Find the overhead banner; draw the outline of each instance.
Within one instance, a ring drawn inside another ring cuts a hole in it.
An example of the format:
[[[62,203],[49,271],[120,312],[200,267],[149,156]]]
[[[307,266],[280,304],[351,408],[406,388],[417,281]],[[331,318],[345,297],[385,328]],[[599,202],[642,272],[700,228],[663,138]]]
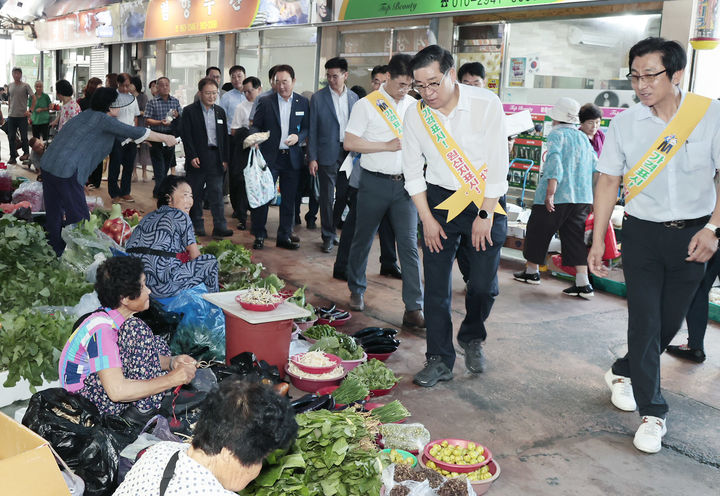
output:
[[[597,0],[393,0],[379,1],[357,0],[336,0],[335,20],[354,20],[413,15],[435,14],[469,12],[479,10],[488,10],[541,5],[573,3],[581,3]],[[318,0],[325,5],[324,13],[326,11],[329,0]]]
[[[111,43],[121,41],[119,25],[120,9],[119,3],[98,9],[88,10],[41,22],[35,22],[34,26],[37,34],[36,46],[40,50],[50,50],[61,48],[91,46],[103,43]]]
[[[251,26],[257,12],[259,4],[258,0],[163,0],[151,0],[147,6],[143,39],[161,39],[180,36],[188,36],[241,29]]]

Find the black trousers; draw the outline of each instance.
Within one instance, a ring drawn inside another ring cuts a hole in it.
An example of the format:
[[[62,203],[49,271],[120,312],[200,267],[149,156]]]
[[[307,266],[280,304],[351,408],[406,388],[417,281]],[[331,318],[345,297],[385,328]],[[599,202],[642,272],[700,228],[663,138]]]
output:
[[[87,184],[92,185],[96,188],[99,188],[101,184],[103,171],[103,162],[100,162],[88,178]]]
[[[23,117],[7,117],[8,125],[8,138],[10,149],[10,155],[11,159],[18,157],[17,151],[18,145],[16,141],[16,135],[19,129],[20,135],[20,142],[24,154],[29,154],[28,135],[27,137],[28,129],[28,125],[27,118],[23,116]]]
[[[709,306],[708,296],[715,280],[720,273],[720,250],[708,261],[705,274],[694,296],[686,317],[688,332],[688,346],[693,349],[697,349],[704,350],[704,338],[707,326]]]
[[[222,168],[219,152],[215,149],[207,152],[200,157],[201,168],[194,168],[188,161],[186,165],[186,179],[192,190],[194,200],[190,215],[195,230],[204,231],[204,226],[202,197],[207,196],[213,219],[214,229],[226,229],[227,225],[224,214],[223,189],[224,172]]]
[[[44,124],[32,124],[32,136],[36,138],[42,138],[46,143],[49,136],[49,123]]]
[[[672,340],[680,327],[705,271],[705,264],[685,261],[690,240],[702,227],[704,223],[680,229],[666,226],[662,223],[646,221],[626,215],[623,225],[622,261],[627,290],[628,318],[628,353],[612,365],[613,374],[631,378],[635,398],[641,416],[648,415],[664,418],[669,408],[662,395],[660,387],[660,354]]]
[[[159,187],[160,185],[168,173],[170,167],[175,167],[175,147],[163,146],[163,143],[157,142],[152,142],[151,144],[150,153],[153,170],[155,184],[153,190],[153,196],[157,198]],[[195,202],[202,202],[202,196],[198,197],[195,197]],[[189,163],[186,166],[186,170],[191,167]]]
[[[116,139],[110,154],[108,169],[108,192],[111,198],[115,198],[129,195],[131,191],[132,174],[135,166],[135,158],[137,154],[137,144],[133,140],[121,146],[121,140]],[[118,188],[118,177],[120,177],[120,185]],[[122,174],[120,171],[122,165]]]
[[[301,224],[301,211],[302,199],[305,195],[309,197],[308,211],[304,216],[306,223],[311,223],[316,221],[319,210],[319,206],[318,199],[315,195],[315,189],[313,182],[318,179],[310,175],[307,163],[304,163],[300,170],[300,173],[298,187],[295,204],[295,224]]]
[[[287,151],[280,150],[276,160],[270,167],[274,180],[279,182],[281,197],[279,223],[277,234],[277,240],[288,240],[292,232],[294,223],[295,197],[297,193],[298,183],[300,175],[300,170],[292,167],[289,154]],[[267,238],[266,224],[269,206],[271,202],[267,202],[269,203],[251,210],[251,233],[257,238]]]
[[[428,183],[427,196],[434,217],[440,224],[447,236],[442,242],[442,250],[438,253],[432,253],[422,241],[425,284],[424,310],[427,330],[426,338],[427,344],[426,356],[440,356],[448,367],[452,369],[455,359],[455,350],[453,344],[453,328],[451,316],[452,281],[452,268],[458,251],[463,251],[468,264],[468,281],[465,302],[466,313],[457,336],[458,341],[467,342],[477,339],[485,340],[487,335],[485,324],[499,291],[497,273],[500,260],[500,250],[505,241],[507,229],[507,216],[495,214],[491,231],[492,246],[486,245],[486,251],[476,251],[471,243],[472,224],[477,217],[477,207],[471,204],[461,213],[448,223],[446,212],[433,209],[455,192]]]
[[[525,259],[532,263],[540,265],[545,263],[549,245],[556,231],[560,234],[563,264],[569,266],[580,266],[587,265],[587,248],[584,242],[585,222],[592,208],[591,204],[555,204],[555,212],[549,212],[544,204],[534,204],[532,208],[530,217],[528,221],[523,252]]]

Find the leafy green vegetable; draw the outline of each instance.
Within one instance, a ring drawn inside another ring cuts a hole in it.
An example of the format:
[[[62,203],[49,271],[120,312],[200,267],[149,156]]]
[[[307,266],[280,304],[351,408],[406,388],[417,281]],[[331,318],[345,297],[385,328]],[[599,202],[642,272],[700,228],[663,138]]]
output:
[[[334,336],[326,336],[319,339],[316,343],[311,346],[310,351],[322,351],[333,354],[339,357],[343,360],[357,360],[363,357],[364,353],[362,347],[358,346],[356,341],[352,337],[336,332]]]
[[[305,293],[306,287],[305,285],[300,288],[298,288],[288,300],[289,301],[311,312],[311,314],[307,317],[294,320],[297,322],[308,322],[317,320],[317,316],[315,312],[315,308],[311,304],[307,302]]]
[[[356,378],[366,385],[368,389],[372,390],[377,389],[388,389],[394,386],[400,379],[382,362],[374,358],[366,362],[359,365],[348,373],[347,377],[352,377]]]
[[[317,340],[326,337],[335,337],[337,333],[334,327],[326,324],[316,325],[312,326],[302,333],[308,338]]]
[[[3,386],[12,387],[23,377],[31,383],[31,391],[35,393],[35,387],[43,384],[43,378],[48,381],[58,380],[58,363],[61,351],[72,331],[73,320],[67,319],[62,314],[48,315],[27,309],[17,312],[8,312],[0,314],[0,370],[8,370],[8,377]]]
[[[76,305],[83,294],[92,291],[92,286],[84,280],[84,276],[59,260],[48,244],[43,229],[37,224],[24,222],[6,214],[0,220],[0,278],[3,282],[3,289],[0,293],[0,308],[4,311],[21,310],[35,306],[61,306]]]
[[[260,277],[264,268],[262,264],[254,264],[251,259],[251,252],[241,245],[234,244],[229,239],[220,241],[213,241],[201,249],[202,254],[212,254],[218,259],[219,269],[219,282],[222,290],[227,291],[257,287],[263,287],[277,292],[286,284],[273,273],[264,278]]]
[[[297,415],[296,419],[299,426],[298,437],[289,452],[277,452],[268,457],[261,473],[240,495],[249,496],[362,496],[379,494],[381,483],[381,466],[378,452],[372,441],[376,433],[368,430],[365,417],[351,410],[333,412],[321,410]]]
[[[397,399],[385,405],[374,409],[369,413],[383,424],[388,423],[397,422],[410,416],[410,413]]]
[[[343,380],[339,387],[331,393],[337,403],[347,405],[363,399],[368,396],[369,392],[368,388],[365,385],[355,378],[351,377]]]

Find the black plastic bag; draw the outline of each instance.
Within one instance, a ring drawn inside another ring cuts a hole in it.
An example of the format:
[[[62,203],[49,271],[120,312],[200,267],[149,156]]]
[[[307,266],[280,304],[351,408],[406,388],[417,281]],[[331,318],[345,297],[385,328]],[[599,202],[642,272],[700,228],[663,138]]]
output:
[[[150,305],[148,309],[142,312],[135,314],[135,316],[143,321],[148,325],[155,335],[160,335],[169,343],[176,331],[179,324],[183,318],[184,314],[165,310],[161,304],[151,297],[150,300]]]
[[[116,488],[119,457],[118,443],[102,418],[94,404],[82,396],[70,393],[62,388],[52,388],[37,393],[32,396],[27,410],[22,420],[23,424],[47,440],[58,454],[76,474],[82,478],[85,483],[85,496],[100,496],[111,495]]]

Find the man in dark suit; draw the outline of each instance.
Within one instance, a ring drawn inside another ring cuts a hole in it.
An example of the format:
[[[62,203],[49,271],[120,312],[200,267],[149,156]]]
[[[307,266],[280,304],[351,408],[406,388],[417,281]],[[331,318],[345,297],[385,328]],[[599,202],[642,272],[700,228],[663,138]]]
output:
[[[205,236],[203,216],[203,200],[206,191],[213,219],[213,236],[218,237],[232,236],[232,230],[228,229],[224,213],[223,189],[223,177],[228,165],[229,158],[228,127],[227,118],[221,106],[215,105],[218,95],[218,84],[213,78],[204,78],[198,84],[199,100],[184,108],[181,124],[181,135],[185,152],[185,162],[186,178],[192,189],[194,201],[190,216],[197,236]]]
[[[275,68],[274,82],[275,92],[259,99],[252,126],[254,132],[270,132],[270,138],[259,146],[276,182],[278,178],[282,197],[276,243],[278,247],[295,250],[299,248],[299,243],[291,238],[294,220],[295,201],[303,158],[303,153],[300,144],[307,139],[309,124],[309,102],[305,97],[293,92],[295,81],[294,69],[288,65],[280,65]],[[252,232],[255,237],[253,249],[262,249],[267,235],[266,226],[269,203],[251,211]]]
[[[348,182],[346,174],[337,174],[347,154],[343,147],[345,129],[352,107],[358,100],[358,96],[345,85],[348,75],[348,64],[344,58],[335,57],[328,60],[325,65],[328,85],[316,93],[311,100],[310,123],[308,146],[309,169],[311,175],[319,175],[319,200],[321,223],[322,251],[327,253],[331,252],[336,236],[336,223],[334,213],[334,205],[341,216],[346,204]]]

